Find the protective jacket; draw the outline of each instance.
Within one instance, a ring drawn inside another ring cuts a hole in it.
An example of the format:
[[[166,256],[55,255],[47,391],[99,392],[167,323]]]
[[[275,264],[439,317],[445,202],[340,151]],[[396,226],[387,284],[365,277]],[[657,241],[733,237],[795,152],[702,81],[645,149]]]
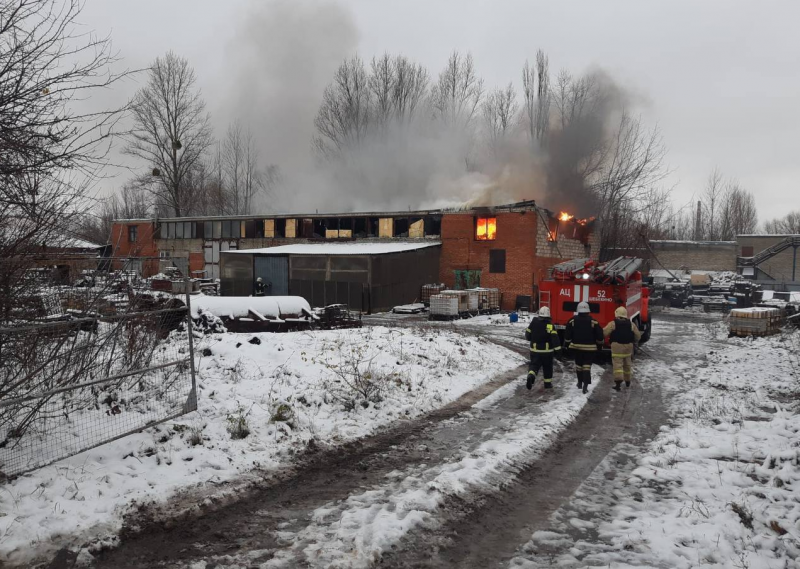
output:
[[[604,336],[609,337],[612,344],[626,345],[635,343],[639,341],[641,337],[641,333],[635,323],[626,318],[616,318],[613,321],[609,322],[603,330]]]
[[[526,338],[530,343],[530,351],[536,353],[553,353],[561,350],[561,343],[558,334],[549,318],[534,317],[526,330]]]
[[[565,332],[565,343],[572,349],[584,351],[597,351],[604,341],[603,331],[597,321],[592,318],[589,314],[579,314],[568,322]]]

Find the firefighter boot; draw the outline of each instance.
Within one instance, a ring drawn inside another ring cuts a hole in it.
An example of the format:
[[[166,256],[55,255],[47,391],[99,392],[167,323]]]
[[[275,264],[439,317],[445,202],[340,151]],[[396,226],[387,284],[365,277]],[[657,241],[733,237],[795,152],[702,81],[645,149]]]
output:
[[[577,388],[579,388],[579,389],[583,387],[582,379],[579,377],[577,381]]]
[[[583,384],[583,386],[582,393],[584,394],[588,393],[588,384]]]
[[[630,380],[626,380],[625,383],[626,387],[630,387],[631,386],[631,382]]]
[[[529,371],[527,378],[526,386],[528,390],[531,390],[534,384],[536,377],[536,376],[535,372],[531,371]]]
[[[619,380],[615,380],[615,384],[613,388],[616,391],[620,391],[621,389],[621,387],[622,381]]]
[[[545,379],[544,382],[544,388],[547,389],[551,389],[553,388],[552,381],[550,380]]]

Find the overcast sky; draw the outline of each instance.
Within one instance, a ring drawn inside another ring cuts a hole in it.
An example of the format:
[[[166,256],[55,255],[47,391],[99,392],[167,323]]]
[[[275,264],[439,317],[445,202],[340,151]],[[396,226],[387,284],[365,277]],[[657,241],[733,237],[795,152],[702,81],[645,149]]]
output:
[[[190,60],[218,129],[237,116],[270,133],[264,151],[275,164],[293,160],[286,149],[311,135],[308,112],[316,107],[322,90],[340,59],[357,52],[366,59],[385,51],[404,54],[424,64],[435,76],[452,50],[470,51],[489,87],[513,82],[519,90],[521,66],[541,48],[548,53],[554,73],[563,67],[576,74],[598,65],[633,92],[646,121],[660,125],[667,148],[676,203],[689,202],[716,165],[726,177],[734,177],[755,194],[761,221],[800,208],[800,20],[800,2],[710,1],[522,1],[412,0],[394,1],[362,0],[273,2],[244,0],[87,0],[82,22],[101,33],[109,33],[127,68],[139,68],[171,49]],[[102,96],[112,102],[131,96],[139,85],[133,80]],[[122,185],[120,177],[107,186]],[[288,96],[292,104],[282,108]]]

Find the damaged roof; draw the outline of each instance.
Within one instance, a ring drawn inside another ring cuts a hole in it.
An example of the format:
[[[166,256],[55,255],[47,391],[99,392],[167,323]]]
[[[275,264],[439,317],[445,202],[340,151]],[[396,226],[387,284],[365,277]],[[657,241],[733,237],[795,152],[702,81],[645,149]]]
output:
[[[411,242],[347,243],[318,243],[296,244],[254,249],[233,250],[222,252],[224,254],[246,254],[273,255],[377,255],[404,252],[433,247],[442,245],[438,240],[434,242]]]

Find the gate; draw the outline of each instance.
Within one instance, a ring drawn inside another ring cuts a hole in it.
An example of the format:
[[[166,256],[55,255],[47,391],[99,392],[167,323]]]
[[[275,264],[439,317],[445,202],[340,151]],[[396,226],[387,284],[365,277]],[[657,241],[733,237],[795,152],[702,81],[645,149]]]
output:
[[[272,256],[255,256],[254,261],[254,279],[261,277],[267,286],[267,295],[278,296],[286,296],[289,294],[288,279],[288,257]]]

